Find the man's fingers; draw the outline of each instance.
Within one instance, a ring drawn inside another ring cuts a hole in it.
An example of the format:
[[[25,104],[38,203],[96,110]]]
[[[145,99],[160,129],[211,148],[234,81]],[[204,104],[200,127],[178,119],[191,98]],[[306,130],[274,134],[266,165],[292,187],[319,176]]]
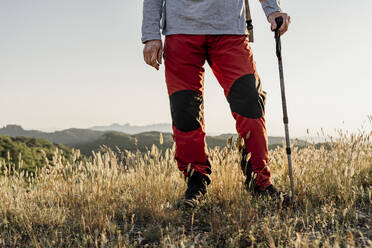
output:
[[[286,19],[284,19],[283,23],[279,30],[280,34],[281,34],[285,33],[288,27],[287,25],[288,25],[286,21]]]
[[[143,54],[145,63],[149,65],[151,65],[151,51],[148,50],[144,50]]]
[[[158,49],[157,60],[159,64],[162,64],[162,61],[163,49],[161,46],[159,50]]]
[[[151,64],[150,65],[157,69],[158,71],[159,69],[159,64],[157,62],[157,56],[156,51],[153,51],[150,61]]]
[[[284,26],[286,27],[282,29],[284,30],[280,31],[281,36],[282,35],[287,32],[288,28],[288,26]]]
[[[282,35],[286,32],[287,32],[288,29],[290,24],[290,17],[286,15],[284,19],[283,25],[282,26],[279,30],[281,35]]]
[[[146,55],[144,59],[146,64],[151,65],[150,57]]]
[[[144,60],[146,63],[147,64],[151,66],[156,67],[157,63],[156,62],[156,50],[154,49],[145,49],[143,55],[144,53]]]
[[[283,21],[283,22],[279,30],[281,33],[284,29],[285,31],[285,29],[287,25],[287,16],[288,15],[284,14],[279,15],[282,17]]]
[[[150,60],[151,65],[154,65],[156,63],[157,55],[155,52],[152,52]]]

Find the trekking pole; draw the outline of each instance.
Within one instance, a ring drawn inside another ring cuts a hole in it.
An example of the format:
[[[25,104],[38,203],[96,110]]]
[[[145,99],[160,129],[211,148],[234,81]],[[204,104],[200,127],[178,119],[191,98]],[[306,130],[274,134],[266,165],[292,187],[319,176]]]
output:
[[[288,159],[289,173],[290,177],[291,189],[291,200],[293,201],[295,200],[294,183],[292,166],[291,155],[291,150],[289,134],[287,109],[285,91],[284,80],[283,67],[281,49],[281,42],[279,30],[283,23],[283,18],[278,16],[275,20],[277,25],[277,28],[273,31],[275,31],[276,49],[276,54],[278,59],[279,71],[280,78],[281,94],[282,100],[283,116],[283,120],[285,128],[286,144],[286,151]]]

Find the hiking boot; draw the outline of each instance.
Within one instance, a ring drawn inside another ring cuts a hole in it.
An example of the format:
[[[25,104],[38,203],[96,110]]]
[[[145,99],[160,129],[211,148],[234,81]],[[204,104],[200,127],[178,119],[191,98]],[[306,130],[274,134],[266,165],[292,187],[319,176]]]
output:
[[[287,193],[280,191],[275,187],[271,184],[271,185],[266,187],[262,190],[260,190],[258,186],[255,186],[254,190],[254,194],[255,196],[266,197],[271,197],[271,199],[275,200],[279,200],[284,205],[288,205],[291,201],[291,197]]]
[[[275,187],[271,184],[271,185],[262,190],[260,190],[257,184],[250,159],[248,157],[248,152],[244,149],[242,149],[242,154],[241,167],[244,174],[246,178],[245,181],[245,187],[247,191],[249,191],[253,192],[255,196],[267,197],[271,197],[274,200],[279,200],[281,201],[283,205],[288,205],[291,201],[291,197],[286,193],[280,191]]]
[[[189,174],[191,175],[186,178],[187,182],[187,189],[185,193],[183,201],[179,202],[179,207],[182,207],[190,209],[190,208],[194,208],[198,205],[199,205],[201,199],[207,192],[207,185],[209,185],[211,181],[208,175],[205,175],[199,172],[194,172]]]

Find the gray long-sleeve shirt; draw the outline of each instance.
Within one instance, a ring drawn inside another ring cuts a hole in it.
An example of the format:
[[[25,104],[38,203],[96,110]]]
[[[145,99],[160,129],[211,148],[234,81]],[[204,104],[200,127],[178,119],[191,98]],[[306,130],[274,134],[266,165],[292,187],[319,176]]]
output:
[[[160,40],[161,36],[160,29],[164,35],[181,34],[202,34],[207,35],[230,34],[245,34],[246,32],[244,0],[144,0],[143,5],[142,41],[142,43],[151,40]],[[264,11],[267,16],[276,11],[280,11],[278,0],[260,0]]]

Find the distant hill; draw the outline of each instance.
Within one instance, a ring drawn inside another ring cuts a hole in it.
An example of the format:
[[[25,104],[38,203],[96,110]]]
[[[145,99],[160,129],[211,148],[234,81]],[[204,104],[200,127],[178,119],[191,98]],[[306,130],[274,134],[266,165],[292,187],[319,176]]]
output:
[[[172,128],[171,124],[163,123],[159,124],[155,124],[140,126],[133,125],[133,126],[127,123],[127,124],[122,125],[115,123],[108,126],[96,126],[89,128],[89,129],[97,131],[116,131],[125,133],[130,134],[135,134],[155,131],[165,133],[170,133],[172,132]]]
[[[137,151],[137,149],[143,152],[151,148],[153,144],[164,149],[172,147],[173,143],[173,139],[170,133],[162,133],[163,137],[163,143],[164,144],[160,145],[160,132],[150,132],[133,135],[126,134],[121,132],[111,131],[105,133],[97,139],[93,141],[84,143],[79,143],[72,146],[80,150],[82,154],[89,154],[93,151],[96,151],[100,149],[100,147],[105,146],[109,147],[115,151],[119,148],[121,150],[128,150],[133,152]]]
[[[136,134],[131,134],[115,131],[96,131],[88,129],[77,129],[73,128],[51,133],[43,132],[35,130],[24,130],[21,126],[15,125],[8,125],[5,127],[0,129],[0,135],[6,135],[14,137],[31,137],[44,139],[54,143],[61,144],[81,150],[82,153],[87,155],[92,153],[90,151],[97,151],[103,146],[107,146],[114,150],[118,148],[121,150],[137,151],[137,149],[143,152],[150,148],[154,144],[163,149],[170,148],[173,146],[173,141],[172,134],[164,132],[162,133],[163,139],[163,144],[160,145],[160,132],[155,131]],[[222,147],[227,145],[227,141],[231,136],[235,140],[237,136],[236,134],[223,134],[216,136],[207,136],[206,140],[209,147],[213,148],[218,146]],[[284,138],[280,137],[268,137],[269,144],[269,148],[272,148],[283,143]],[[303,140],[298,140],[295,145],[301,146],[305,146],[306,144]]]
[[[5,135],[15,137],[21,137],[19,136],[27,137],[31,137],[45,139],[50,141],[50,142],[67,145],[72,145],[78,143],[83,143],[92,141],[102,136],[103,132],[95,131],[87,129],[77,129],[73,128],[60,131],[56,131],[51,133],[34,130],[24,130],[21,126],[17,125],[8,125],[0,129],[0,135]]]

